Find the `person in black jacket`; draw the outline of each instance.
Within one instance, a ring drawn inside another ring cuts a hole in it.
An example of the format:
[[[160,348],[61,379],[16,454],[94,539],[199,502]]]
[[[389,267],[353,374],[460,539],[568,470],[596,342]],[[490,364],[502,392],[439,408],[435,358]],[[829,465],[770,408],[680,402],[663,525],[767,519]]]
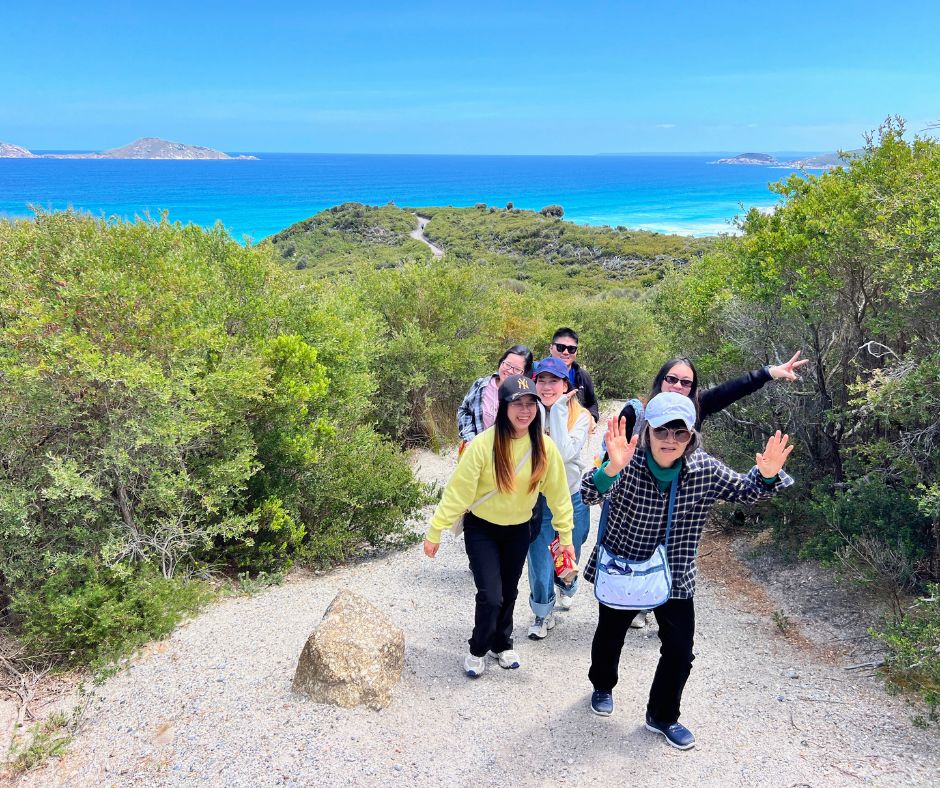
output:
[[[701,392],[698,387],[698,375],[692,362],[688,358],[680,357],[669,360],[661,368],[654,380],[650,394],[650,399],[660,393],[671,391],[690,397],[693,401],[698,415],[696,429],[700,429],[704,419],[726,408],[740,399],[757,391],[771,380],[799,380],[796,370],[809,363],[809,359],[800,359],[801,351],[797,351],[786,363],[778,365],[768,365]]]
[[[571,327],[561,327],[554,333],[549,349],[550,355],[562,360],[568,369],[569,379],[573,389],[577,390],[579,401],[591,414],[596,424],[599,419],[598,403],[591,376],[575,360],[579,347],[578,335]]]

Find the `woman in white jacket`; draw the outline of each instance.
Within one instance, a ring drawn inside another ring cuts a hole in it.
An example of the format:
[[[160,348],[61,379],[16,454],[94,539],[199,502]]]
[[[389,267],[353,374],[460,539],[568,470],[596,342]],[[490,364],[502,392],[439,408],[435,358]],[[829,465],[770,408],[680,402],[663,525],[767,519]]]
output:
[[[588,535],[590,524],[589,509],[583,504],[580,491],[581,477],[586,467],[581,455],[592,426],[592,416],[579,402],[570,382],[567,369],[561,359],[549,357],[538,362],[534,368],[536,391],[546,411],[546,431],[556,445],[563,459],[574,513],[574,527],[572,539],[577,558]],[[552,512],[541,498],[541,529],[531,544],[528,553],[528,573],[531,591],[529,600],[535,619],[529,630],[529,637],[534,640],[544,639],[555,624],[553,609],[558,595],[562,609],[569,609],[577,589],[577,579],[568,587],[556,579],[553,559],[549,546],[556,536]]]

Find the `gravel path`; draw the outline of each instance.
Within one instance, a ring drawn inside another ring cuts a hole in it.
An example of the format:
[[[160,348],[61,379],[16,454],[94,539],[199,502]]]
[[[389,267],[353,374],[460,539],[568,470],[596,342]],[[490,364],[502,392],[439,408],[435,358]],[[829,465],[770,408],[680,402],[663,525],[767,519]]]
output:
[[[319,575],[295,571],[284,584],[250,598],[227,598],[136,658],[131,666],[96,689],[86,723],[65,757],[22,779],[22,785],[309,785],[582,785],[635,780],[654,785],[937,785],[940,767],[936,733],[913,728],[905,702],[885,695],[877,679],[848,673],[799,639],[783,639],[766,614],[744,603],[733,587],[702,578],[697,595],[696,663],[685,692],[682,718],[700,742],[693,751],[679,752],[642,727],[645,701],[658,653],[655,626],[631,631],[624,649],[614,715],[604,719],[590,713],[587,674],[596,607],[589,593],[582,593],[546,640],[537,643],[524,638],[529,619],[524,580],[516,617],[516,643],[523,665],[516,671],[500,670],[491,659],[483,677],[465,679],[459,667],[472,621],[473,586],[462,544],[446,537],[436,561],[426,560],[420,547]],[[381,712],[316,705],[291,693],[291,678],[303,644],[336,592],[350,586],[384,608],[406,634],[406,667],[389,706]],[[423,477],[445,479],[453,460],[424,453],[420,463]],[[747,574],[733,558],[723,562],[722,572]]]
[[[410,233],[411,237],[427,245],[436,259],[441,259],[444,254],[444,249],[430,241],[424,233],[425,227],[431,218],[417,215],[418,224],[417,228]]]

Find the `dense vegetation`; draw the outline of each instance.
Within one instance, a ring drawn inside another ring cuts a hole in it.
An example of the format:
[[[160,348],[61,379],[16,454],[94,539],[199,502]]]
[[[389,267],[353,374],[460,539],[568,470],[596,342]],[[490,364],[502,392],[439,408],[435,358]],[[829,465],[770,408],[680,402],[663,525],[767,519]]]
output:
[[[150,635],[162,634],[207,595],[196,580],[216,570],[276,572],[295,560],[339,560],[361,545],[409,537],[406,521],[423,502],[423,494],[396,448],[371,428],[375,382],[370,371],[378,340],[377,323],[349,315],[349,307],[331,291],[292,279],[266,249],[241,248],[219,229],[209,232],[162,223],[110,224],[69,213],[37,215],[34,221],[0,225],[0,580],[8,609],[31,651],[69,662],[108,657]],[[361,461],[364,456],[383,467],[379,475]]]
[[[432,241],[444,247],[455,259],[492,268],[505,279],[542,285],[551,289],[574,290],[583,293],[601,293],[616,289],[623,295],[636,296],[660,280],[668,263],[684,262],[699,255],[712,244],[711,240],[616,228],[581,226],[562,221],[557,215],[560,206],[547,206],[548,215],[515,209],[505,210],[482,206],[474,209],[424,208],[418,212],[432,218],[425,231]]]
[[[347,203],[322,212],[290,227],[268,239],[273,244],[284,261],[298,270],[309,269],[319,277],[349,273],[367,268],[385,268],[398,266],[404,263],[425,261],[429,255],[428,246],[408,236],[416,225],[414,215],[393,206],[374,207],[353,203]]]
[[[301,281],[329,279],[343,300],[379,318],[381,337],[374,366],[378,386],[376,419],[381,430],[399,443],[437,443],[455,436],[454,412],[471,379],[487,372],[503,348],[522,341],[544,356],[554,329],[564,322],[582,328],[583,359],[594,372],[599,393],[611,397],[643,389],[667,346],[642,300],[667,270],[708,247],[711,241],[566,224],[555,217],[561,206],[549,206],[551,216],[515,210],[421,208],[411,212],[391,206],[377,208],[350,203],[324,211],[267,239]],[[432,217],[425,232],[447,250],[444,260],[436,262],[428,246],[408,236],[417,224],[416,214]],[[299,270],[293,260],[300,254],[306,261]]]
[[[709,378],[720,379],[800,347],[812,361],[797,390],[770,385],[709,428],[710,445],[743,465],[751,448],[768,430],[778,427],[795,436],[794,472],[801,480],[796,493],[777,500],[772,521],[780,540],[804,556],[828,560],[864,586],[882,591],[894,601],[895,621],[885,642],[898,647],[905,632],[925,633],[905,681],[921,688],[936,712],[940,706],[940,623],[937,602],[909,608],[904,595],[923,590],[925,582],[940,579],[940,315],[940,144],[930,140],[905,141],[901,124],[889,121],[863,155],[822,176],[794,176],[774,187],[786,204],[770,216],[753,210],[743,222],[744,237],[726,242],[667,281],[658,292],[656,307],[676,344],[692,355]],[[888,660],[895,671],[902,660]]]
[[[774,188],[785,202],[774,214],[748,213],[740,237],[706,241],[565,223],[561,205],[537,213],[491,207],[399,209],[346,204],[318,214],[253,247],[241,248],[222,233],[159,223],[106,223],[70,213],[37,215],[35,221],[0,225],[0,576],[9,619],[30,649],[74,662],[106,657],[163,632],[207,597],[205,578],[227,573],[277,573],[290,564],[338,561],[365,545],[389,545],[409,539],[409,519],[427,499],[398,451],[409,444],[439,445],[455,437],[454,408],[474,378],[489,372],[503,348],[522,341],[544,356],[554,328],[567,323],[581,330],[581,361],[593,373],[601,396],[642,396],[662,359],[676,352],[693,356],[705,383],[715,383],[800,349],[812,360],[800,385],[770,385],[708,424],[708,446],[735,466],[747,466],[763,434],[778,427],[795,436],[797,490],[758,511],[794,552],[832,562],[846,575],[895,599],[896,618],[882,634],[896,683],[919,688],[937,708],[940,627],[935,599],[910,608],[909,599],[940,578],[940,196],[940,145],[928,140],[906,141],[898,124],[888,124],[860,157],[826,175],[793,177]],[[411,235],[418,213],[430,217],[426,235],[447,250],[441,261]],[[743,522],[746,514],[727,509],[728,520]]]

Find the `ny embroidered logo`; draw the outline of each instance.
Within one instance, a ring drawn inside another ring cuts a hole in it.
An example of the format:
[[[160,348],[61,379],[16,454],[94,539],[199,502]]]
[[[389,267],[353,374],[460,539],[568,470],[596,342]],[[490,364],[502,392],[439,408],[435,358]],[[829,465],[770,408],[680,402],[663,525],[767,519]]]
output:
[[[522,390],[529,390],[530,388],[528,379],[521,377],[517,378],[517,387]]]

